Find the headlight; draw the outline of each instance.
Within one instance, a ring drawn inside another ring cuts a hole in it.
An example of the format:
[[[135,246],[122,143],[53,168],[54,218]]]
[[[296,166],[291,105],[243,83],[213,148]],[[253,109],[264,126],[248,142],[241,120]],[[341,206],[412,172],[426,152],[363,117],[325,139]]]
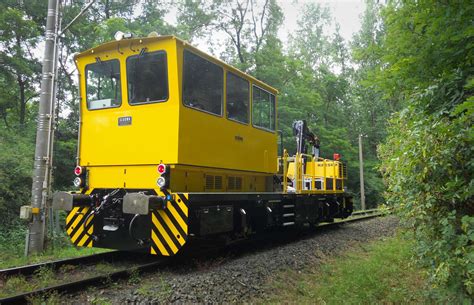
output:
[[[125,33],[121,32],[122,31],[117,31],[114,36],[115,40],[118,41],[122,40],[124,37]]]
[[[160,187],[164,187],[166,183],[166,179],[163,177],[159,177],[157,180],[157,185]]]
[[[75,187],[80,187],[82,183],[82,179],[80,177],[76,177],[73,182],[73,183]]]

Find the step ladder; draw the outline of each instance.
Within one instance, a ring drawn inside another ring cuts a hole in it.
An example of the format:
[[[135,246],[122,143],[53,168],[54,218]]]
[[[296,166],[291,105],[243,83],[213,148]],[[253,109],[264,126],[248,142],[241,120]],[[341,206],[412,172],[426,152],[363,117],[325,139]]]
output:
[[[283,206],[283,226],[290,226],[295,225],[295,205],[293,204],[286,204],[284,205]]]

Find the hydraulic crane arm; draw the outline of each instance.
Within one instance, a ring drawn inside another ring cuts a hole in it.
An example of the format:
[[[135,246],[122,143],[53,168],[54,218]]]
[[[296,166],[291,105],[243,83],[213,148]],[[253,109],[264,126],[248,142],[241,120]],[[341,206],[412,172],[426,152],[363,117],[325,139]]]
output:
[[[305,120],[299,120],[293,122],[293,133],[296,137],[297,145],[297,153],[306,153],[306,142],[307,140],[312,147],[312,156],[319,157],[320,142],[319,138],[312,133],[309,129]]]

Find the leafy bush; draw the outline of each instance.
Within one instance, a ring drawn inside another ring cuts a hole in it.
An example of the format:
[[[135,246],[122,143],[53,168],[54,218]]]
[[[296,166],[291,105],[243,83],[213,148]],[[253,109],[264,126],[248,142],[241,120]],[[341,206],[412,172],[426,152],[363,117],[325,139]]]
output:
[[[417,254],[420,260],[430,271],[430,277],[434,286],[446,286],[457,294],[460,299],[474,296],[474,182],[473,178],[474,162],[473,150],[474,144],[474,130],[472,126],[474,118],[474,98],[468,90],[474,88],[474,81],[470,81],[466,91],[456,89],[457,77],[452,80],[445,80],[437,82],[425,90],[420,90],[414,94],[408,106],[394,116],[390,123],[387,141],[380,149],[383,170],[388,187],[387,198],[389,202],[398,207],[403,219],[408,220],[407,225],[411,226],[417,241]]]
[[[34,141],[33,132],[27,129],[18,131],[0,128],[0,200],[0,227],[3,231],[18,221],[19,210],[21,205],[29,204],[31,195],[32,174],[34,150]]]
[[[6,259],[10,256],[19,256],[23,255],[24,251],[25,238],[27,231],[26,225],[22,224],[19,221],[14,224],[9,225],[7,228],[3,228],[0,231],[0,259]]]

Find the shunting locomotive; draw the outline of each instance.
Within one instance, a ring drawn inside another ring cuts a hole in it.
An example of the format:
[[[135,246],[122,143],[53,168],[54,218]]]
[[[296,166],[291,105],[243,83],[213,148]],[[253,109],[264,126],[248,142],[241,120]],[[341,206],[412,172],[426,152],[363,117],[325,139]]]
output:
[[[285,149],[278,157],[277,106],[277,90],[173,36],[152,37],[123,39],[106,43],[76,55],[74,59],[79,73],[80,115],[75,185],[80,190],[76,192],[57,192],[53,198],[53,208],[67,211],[65,230],[74,244],[83,247],[98,247],[125,250],[141,249],[155,255],[173,256],[191,240],[208,239],[224,237],[228,240],[242,239],[252,234],[280,227],[288,227],[325,222],[347,217],[352,213],[352,200],[343,183],[347,180],[346,167],[336,156],[335,161],[319,157],[319,139],[311,133],[304,121],[296,121],[293,126],[298,148],[291,156]],[[312,152],[306,152],[308,144]]]

